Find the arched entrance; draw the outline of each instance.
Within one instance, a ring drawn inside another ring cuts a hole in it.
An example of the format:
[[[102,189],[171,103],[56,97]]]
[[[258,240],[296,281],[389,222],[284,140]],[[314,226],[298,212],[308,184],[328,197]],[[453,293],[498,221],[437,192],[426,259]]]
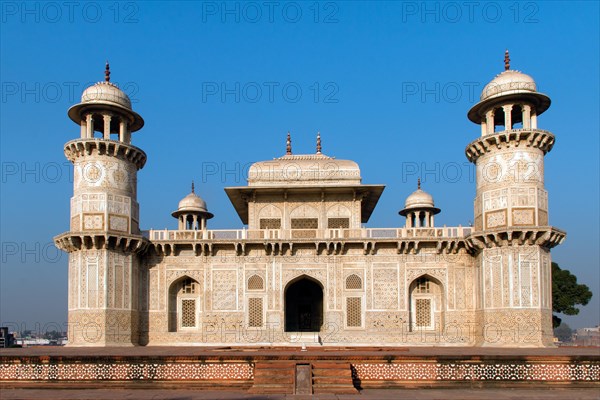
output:
[[[443,327],[444,319],[444,312],[445,308],[443,287],[440,281],[428,275],[422,275],[416,279],[410,284],[409,289],[410,298],[409,299],[411,305],[410,312],[410,326],[412,331],[419,330],[433,330],[437,327]]]
[[[176,332],[197,329],[199,326],[200,299],[199,292],[200,288],[198,282],[190,277],[184,276],[171,284],[169,290],[169,319],[168,324],[169,332]]]
[[[316,281],[306,276],[303,276],[298,279],[289,283],[285,291],[285,332],[319,332],[323,323],[323,290],[321,285]]]

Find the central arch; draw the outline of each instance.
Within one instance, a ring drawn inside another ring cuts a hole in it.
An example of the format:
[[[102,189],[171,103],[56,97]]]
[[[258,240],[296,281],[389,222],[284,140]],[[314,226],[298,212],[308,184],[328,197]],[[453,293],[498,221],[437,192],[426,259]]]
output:
[[[285,293],[285,332],[319,332],[323,323],[323,289],[321,284],[317,281],[305,275],[304,275],[292,281],[286,286]]]

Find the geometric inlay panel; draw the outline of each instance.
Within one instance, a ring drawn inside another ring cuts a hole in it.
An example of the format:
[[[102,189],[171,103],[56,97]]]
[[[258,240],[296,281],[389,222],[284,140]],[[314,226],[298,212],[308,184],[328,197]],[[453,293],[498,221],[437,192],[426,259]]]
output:
[[[421,380],[426,381],[430,380],[475,381],[488,380],[527,381],[600,381],[600,363],[562,363],[558,364],[552,363],[511,364],[507,363],[447,363],[449,364],[416,362],[414,363],[377,363],[353,364],[353,375],[355,379],[366,380],[404,380],[408,381]]]
[[[212,292],[213,310],[233,310],[237,309],[237,272],[232,270],[215,270],[213,273]]]
[[[117,381],[140,380],[221,380],[225,379],[236,380],[247,380],[253,378],[253,367],[247,363],[206,363],[202,362],[194,363],[149,363],[139,362],[133,363],[99,362],[97,363],[67,363],[45,364],[40,363],[22,364],[0,364],[0,380],[110,380]]]

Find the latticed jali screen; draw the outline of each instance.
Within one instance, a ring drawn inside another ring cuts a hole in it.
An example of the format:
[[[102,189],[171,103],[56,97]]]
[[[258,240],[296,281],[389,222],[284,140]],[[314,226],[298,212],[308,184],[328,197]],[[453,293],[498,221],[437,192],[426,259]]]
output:
[[[417,327],[429,327],[431,324],[431,299],[416,299],[415,306],[416,311],[416,315],[415,322]]]
[[[260,229],[281,229],[281,219],[275,218],[262,218],[264,219],[260,219]]]
[[[248,307],[249,317],[248,321],[249,327],[262,327],[263,323],[263,303],[261,298],[249,298],[249,302]]]
[[[317,229],[318,227],[318,219],[316,218],[292,218],[291,221],[291,228],[294,229]]]
[[[359,297],[349,297],[346,299],[347,315],[347,327],[361,327],[361,313],[362,315],[361,298]]]
[[[331,229],[349,229],[349,218],[328,218],[328,228]]]
[[[193,299],[183,299],[181,305],[182,312],[181,325],[183,327],[196,327],[195,302],[197,302]]]
[[[318,218],[298,218],[296,219],[291,219],[292,238],[302,239],[303,238],[315,238],[318,226]]]

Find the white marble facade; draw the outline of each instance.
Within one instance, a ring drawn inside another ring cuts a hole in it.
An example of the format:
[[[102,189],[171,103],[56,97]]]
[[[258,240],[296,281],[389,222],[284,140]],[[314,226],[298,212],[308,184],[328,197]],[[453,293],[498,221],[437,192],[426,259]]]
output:
[[[137,196],[137,171],[145,165],[146,153],[131,144],[131,133],[143,127],[143,119],[132,110],[128,97],[111,82],[107,65],[106,79],[85,90],[80,103],[70,108],[69,117],[81,127],[81,137],[65,144],[65,156],[74,163],[74,192],[71,202],[70,230],[54,239],[58,246],[69,253],[69,344],[75,346],[184,345],[328,345],[339,346],[362,345],[404,346],[409,345],[537,347],[552,346],[550,249],[564,240],[565,233],[548,225],[548,196],[544,186],[544,156],[554,145],[554,135],[537,127],[538,117],[550,106],[550,98],[538,92],[532,77],[510,69],[507,61],[506,69],[486,86],[479,102],[468,112],[469,119],[481,127],[481,135],[466,147],[466,156],[477,168],[473,227],[436,227],[434,217],[439,211],[430,195],[420,187],[408,197],[401,215],[407,217],[403,226],[391,228],[364,228],[385,186],[363,184],[358,164],[323,155],[319,136],[314,154],[293,154],[289,134],[285,155],[250,167],[247,186],[224,188],[245,228],[232,230],[211,230],[208,226],[213,215],[193,187],[174,212],[174,230],[140,230]]]

